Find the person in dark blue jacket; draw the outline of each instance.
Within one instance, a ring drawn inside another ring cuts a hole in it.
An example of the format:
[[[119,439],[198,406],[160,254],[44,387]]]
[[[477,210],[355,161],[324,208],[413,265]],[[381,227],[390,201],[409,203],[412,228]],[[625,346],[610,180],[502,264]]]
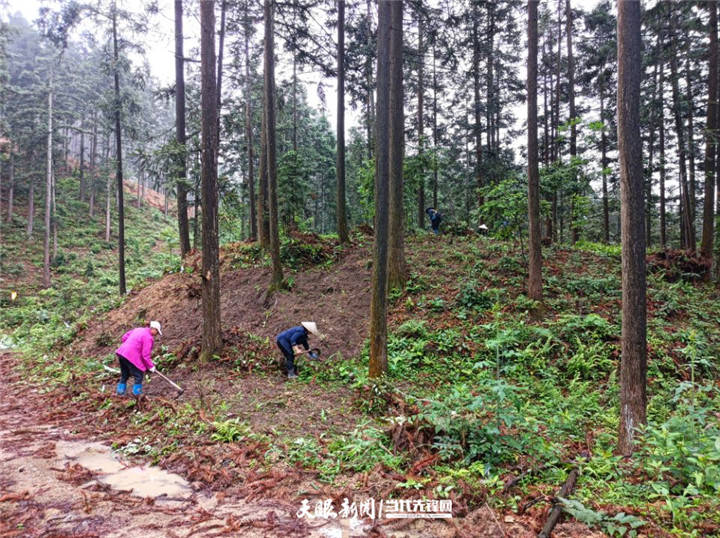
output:
[[[431,207],[425,209],[430,219],[432,229],[434,234],[439,234],[439,227],[442,220],[442,216],[439,211]]]
[[[294,363],[295,353],[300,351],[298,346],[303,346],[305,350],[309,350],[308,335],[312,334],[316,336],[320,335],[315,322],[301,322],[301,325],[293,327],[282,332],[276,337],[276,341],[285,358],[285,365],[288,378],[292,379],[297,377],[297,374]]]

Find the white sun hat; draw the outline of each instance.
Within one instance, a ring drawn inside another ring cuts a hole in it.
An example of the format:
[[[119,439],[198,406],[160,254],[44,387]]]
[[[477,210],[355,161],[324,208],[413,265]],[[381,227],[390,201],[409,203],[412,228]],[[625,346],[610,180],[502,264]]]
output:
[[[311,333],[316,336],[320,336],[316,323],[311,321],[304,321],[300,323],[305,329]]]
[[[150,328],[155,328],[162,337],[161,325],[158,321],[151,321],[150,324]]]

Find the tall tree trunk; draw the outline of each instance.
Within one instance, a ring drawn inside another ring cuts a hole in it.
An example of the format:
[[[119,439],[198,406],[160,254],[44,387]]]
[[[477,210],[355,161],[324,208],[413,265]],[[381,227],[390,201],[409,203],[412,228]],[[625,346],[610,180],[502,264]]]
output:
[[[126,289],[125,262],[124,213],[123,171],[122,168],[122,136],[120,115],[121,102],[119,80],[119,54],[117,40],[117,15],[116,4],[113,2],[112,21],[113,49],[114,65],[113,63],[114,91],[115,97],[114,108],[116,147],[116,161],[117,167],[116,171],[117,187],[118,211],[118,257],[119,289],[120,295],[126,295]]]
[[[94,212],[96,189],[96,181],[97,177],[96,168],[97,134],[97,125],[96,112],[93,110],[93,134],[91,144],[89,175],[90,173],[89,183],[90,181],[89,190],[89,216],[90,218],[94,217]]]
[[[664,62],[661,60],[659,68],[660,72],[659,76],[660,108],[659,133],[660,169],[660,183],[659,187],[660,201],[660,230],[661,246],[664,251],[667,246],[666,206],[665,189],[666,170],[665,149],[665,127],[664,104]],[[661,48],[663,46],[661,41]]]
[[[269,249],[270,241],[268,198],[267,150],[266,117],[263,109],[261,121],[261,129],[260,152],[259,168],[258,193],[257,208],[258,230],[261,247],[266,250]]]
[[[105,241],[109,243],[111,235],[111,215],[112,183],[112,175],[107,167],[106,188],[106,200],[105,223]],[[110,149],[110,141],[109,134],[108,132],[105,142],[105,157],[104,161],[107,165],[109,161]]]
[[[422,156],[424,152],[424,54],[423,39],[424,29],[422,9],[422,0],[419,0],[418,9],[418,82],[417,92],[418,108],[417,112],[418,130],[418,151],[422,161]],[[418,204],[417,208],[418,224],[418,228],[422,228],[425,216],[425,187],[424,166],[418,184]]]
[[[609,243],[609,202],[608,197],[607,174],[606,172],[608,168],[607,149],[608,143],[605,122],[604,95],[605,85],[604,79],[600,84],[599,92],[600,96],[600,120],[603,124],[601,135],[601,153],[602,179],[603,224],[603,235],[605,243]]]
[[[246,99],[245,124],[246,143],[247,147],[248,171],[249,221],[250,239],[253,241],[257,240],[258,234],[256,210],[254,168],[252,121],[252,97],[250,71],[249,38],[251,26],[249,16],[249,0],[246,0],[245,7],[244,35],[245,55]]]
[[[646,248],[651,247],[652,215],[652,187],[654,171],[655,137],[656,122],[655,115],[655,103],[657,102],[658,76],[657,64],[655,64],[653,75],[652,105],[649,114],[649,127],[650,131],[649,142],[649,151],[647,179],[645,183],[645,222]]]
[[[264,77],[264,113],[266,121],[266,140],[269,212],[269,244],[272,261],[272,276],[269,288],[271,292],[280,289],[283,283],[283,276],[280,258],[279,220],[278,210],[277,185],[276,138],[274,59],[274,0],[265,0],[264,5],[265,26]]]
[[[295,50],[293,53],[293,79],[292,83],[293,93],[293,103],[292,118],[293,122],[292,127],[292,141],[293,151],[297,153],[298,149],[297,138],[298,112],[297,107],[297,63]],[[340,76],[338,73],[338,83]]]
[[[10,150],[9,165],[9,180],[8,195],[7,218],[8,223],[12,222],[13,216],[14,193],[15,179],[15,170],[14,159],[15,155],[12,149]],[[0,221],[2,217],[0,214]]]
[[[137,178],[137,193],[136,206],[138,209],[141,208],[142,200],[142,182],[143,180],[141,175],[140,174]]]
[[[685,79],[687,87],[688,110],[688,169],[690,197],[690,221],[692,224],[690,231],[693,235],[691,243],[695,244],[695,215],[697,211],[697,191],[695,186],[695,104],[692,89],[692,78],[690,75],[690,59],[685,60]]]
[[[494,2],[486,2],[487,11],[488,25],[486,55],[486,146],[488,149],[488,155],[491,159],[495,157],[494,127],[494,120],[495,96],[493,68],[494,56],[494,35],[495,31],[494,22]]]
[[[689,214],[691,225],[690,232],[692,235],[691,241],[692,245],[696,244],[695,222],[697,201],[696,200],[695,161],[694,119],[694,114],[695,110],[691,74],[690,72],[689,57],[686,61],[686,82],[688,106],[689,107],[688,116],[688,162],[689,184]]]
[[[560,155],[559,138],[560,111],[561,93],[561,77],[562,55],[562,0],[557,0],[557,56],[555,65],[556,71],[555,98],[555,115],[554,134],[553,138],[554,144],[554,154],[553,161],[557,161],[561,159]]]
[[[337,55],[338,77],[337,102],[337,164],[336,168],[337,176],[337,209],[336,213],[338,237],[341,243],[347,243],[349,240],[347,226],[345,192],[345,124],[344,120],[345,106],[345,80],[344,57],[345,53],[344,36],[344,18],[345,0],[338,0],[338,38]]]
[[[50,288],[50,244],[51,222],[52,182],[52,164],[53,124],[52,120],[53,112],[53,77],[51,71],[48,98],[47,148],[46,171],[45,219],[44,239],[43,250],[44,255],[43,274],[43,287]]]
[[[216,108],[217,106],[217,132],[218,142],[216,146],[216,162],[219,154],[219,147],[220,133],[222,132],[220,119],[222,100],[222,84],[223,62],[224,45],[226,28],[226,14],[227,4],[226,0],[222,0],[221,7],[221,20],[219,37],[217,61]]]
[[[377,61],[377,115],[375,125],[376,135],[375,160],[376,164],[375,183],[375,222],[373,256],[372,289],[370,316],[369,374],[372,379],[387,373],[387,274],[389,163],[390,69],[391,23],[391,0],[378,0]]]
[[[542,264],[540,218],[539,189],[538,146],[537,131],[537,67],[538,45],[538,0],[528,0],[528,48],[527,71],[528,125],[528,208],[529,230],[529,258],[528,295],[532,300],[541,301],[543,297],[542,286]]]
[[[79,176],[80,188],[79,197],[82,202],[85,198],[85,194],[86,188],[85,181],[84,168],[85,140],[85,122],[83,117],[80,126],[80,143]]]
[[[617,96],[618,130],[618,148],[620,168],[621,197],[622,277],[622,344],[620,372],[620,425],[618,448],[622,454],[629,455],[633,452],[636,430],[646,423],[646,294],[643,187],[642,147],[640,135],[640,79],[642,71],[641,60],[641,2],[625,1],[618,4],[617,34],[618,38],[618,92]]]
[[[56,194],[56,179],[55,174],[53,169],[51,176],[51,190],[52,212],[51,223],[52,221],[53,243],[53,248],[52,257],[53,259],[57,258],[58,248],[58,221],[57,217]]]
[[[548,75],[547,58],[549,55],[547,51],[548,45],[548,38],[545,34],[543,41],[543,54],[542,58],[543,70],[543,95],[544,135],[543,162],[545,167],[549,167],[551,160],[552,148],[551,150],[552,140],[551,131],[553,111],[552,104],[552,73],[550,73],[550,87],[548,87]],[[553,212],[549,212],[546,217],[545,222],[545,235],[547,240],[552,242],[554,235],[554,216]]]
[[[484,203],[484,198],[482,191],[484,184],[481,170],[482,156],[480,115],[480,68],[479,64],[480,54],[480,49],[478,31],[478,20],[479,16],[474,3],[473,6],[473,23],[472,34],[473,56],[472,60],[473,64],[473,80],[474,102],[474,126],[475,142],[476,160],[475,164],[476,184],[478,191],[478,207],[480,208]]]
[[[436,68],[436,48],[434,43],[433,46],[433,147],[434,151],[433,156],[433,207],[438,208],[438,162],[437,158],[438,144],[437,109],[437,96],[438,90]],[[422,228],[422,220],[418,227]]]
[[[403,8],[403,0],[394,0],[391,4],[390,63],[389,129],[389,146],[389,218],[388,289],[403,289],[407,278],[407,268],[404,251],[403,161],[404,139],[403,82],[403,26],[402,22]]]
[[[201,91],[202,125],[201,129],[202,143],[202,296],[203,330],[200,360],[204,361],[210,358],[222,347],[221,328],[218,216],[217,153],[218,134],[217,129],[217,114],[214,0],[200,0],[201,31]]]
[[[549,147],[550,143],[549,130],[549,117],[551,113],[548,107],[548,94],[547,71],[545,58],[547,57],[547,36],[545,36],[543,40],[543,53],[542,57],[543,73],[543,157],[543,166],[548,167],[550,162]],[[547,237],[551,239],[552,234],[551,230],[546,230]]]
[[[679,78],[677,56],[679,52],[676,31],[675,27],[672,30],[672,51],[670,57],[672,90],[673,96],[673,107],[678,144],[680,176],[681,208],[681,228],[682,246],[692,251],[695,251],[694,234],[692,231],[691,206],[687,177],[686,160],[686,148],[684,128],[683,122],[681,116],[681,99],[679,89]]]
[[[35,213],[34,200],[34,183],[33,178],[34,174],[30,173],[28,177],[29,184],[28,189],[29,189],[28,196],[28,218],[26,230],[26,234],[28,239],[32,239],[33,230],[33,226]]]
[[[68,173],[70,172],[69,159],[69,142],[70,138],[69,131],[70,131],[69,127],[64,127],[63,146],[63,151],[64,155],[63,162],[63,167],[65,172]]]
[[[374,142],[373,121],[375,113],[374,94],[374,86],[372,78],[373,73],[372,64],[372,55],[368,52],[372,50],[372,21],[371,0],[366,0],[367,15],[368,39],[367,47],[368,51],[366,58],[366,82],[368,90],[367,103],[367,158],[370,162],[373,157],[373,146]]]
[[[570,157],[572,162],[577,155],[577,131],[575,121],[576,114],[575,103],[575,68],[572,44],[573,24],[572,12],[570,0],[566,0],[566,32],[568,67],[568,89],[569,111],[569,119],[571,123],[570,132]],[[573,192],[571,202],[571,216],[570,220],[571,234],[571,243],[574,244],[579,238],[579,229],[575,212],[575,200],[578,193],[574,191],[578,187],[577,182],[577,177],[574,173],[572,178],[573,186]]]
[[[176,87],[176,140],[181,149],[177,159],[177,178],[176,185],[178,229],[181,257],[185,256],[190,250],[187,198],[188,187],[187,182],[187,161],[185,115],[184,55],[183,48],[183,13],[182,0],[175,0],[175,65]]]
[[[708,99],[706,120],[704,169],[705,173],[704,190],[703,225],[702,233],[701,252],[702,256],[708,259],[712,259],[715,212],[714,208],[715,190],[715,164],[718,129],[718,54],[717,31],[717,4],[716,0],[711,0],[706,3],[710,15],[709,26],[710,41],[709,52]]]

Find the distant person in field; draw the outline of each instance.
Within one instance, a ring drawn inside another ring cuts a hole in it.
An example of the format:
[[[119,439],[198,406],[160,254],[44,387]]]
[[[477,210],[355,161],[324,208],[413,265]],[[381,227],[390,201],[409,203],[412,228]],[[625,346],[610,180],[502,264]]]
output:
[[[434,208],[430,207],[426,209],[427,216],[429,216],[432,230],[435,235],[439,234],[439,228],[442,221],[442,217],[441,213]]]
[[[122,344],[116,351],[121,371],[121,379],[117,387],[117,395],[124,395],[127,387],[127,381],[132,374],[134,381],[132,394],[139,397],[142,393],[142,384],[145,371],[155,372],[155,366],[151,359],[151,355],[154,345],[154,340],[157,335],[162,336],[161,325],[158,321],[151,321],[148,327],[139,327],[126,332],[122,337]]]
[[[292,379],[297,377],[297,373],[294,362],[295,354],[302,353],[300,346],[302,346],[306,351],[310,349],[308,339],[309,334],[319,337],[320,335],[315,322],[301,322],[301,325],[290,328],[277,335],[276,341],[285,358],[285,367],[288,379]]]

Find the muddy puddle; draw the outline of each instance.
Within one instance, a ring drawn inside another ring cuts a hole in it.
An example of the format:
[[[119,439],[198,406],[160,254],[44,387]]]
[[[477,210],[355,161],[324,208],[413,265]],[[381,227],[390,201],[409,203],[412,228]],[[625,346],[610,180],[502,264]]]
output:
[[[108,485],[114,489],[122,491],[129,491],[136,496],[157,498],[164,497],[176,499],[186,499],[192,495],[193,491],[187,481],[178,475],[166,471],[158,467],[150,465],[131,465],[124,462],[107,446],[100,443],[84,443],[61,441],[56,444],[56,451],[58,458],[65,461],[79,464],[97,474],[95,481]]]

